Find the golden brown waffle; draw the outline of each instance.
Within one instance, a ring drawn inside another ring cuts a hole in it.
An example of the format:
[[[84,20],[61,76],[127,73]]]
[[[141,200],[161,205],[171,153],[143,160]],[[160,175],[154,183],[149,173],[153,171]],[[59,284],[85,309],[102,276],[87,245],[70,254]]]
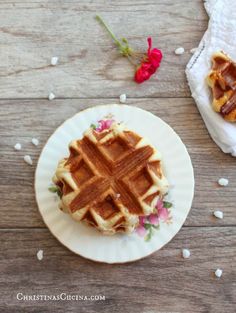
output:
[[[146,140],[135,133],[125,128],[122,124],[113,123],[110,129],[104,130],[100,133],[91,128],[86,132],[81,140],[76,140],[71,143],[69,147],[70,153],[69,157],[60,161],[53,179],[54,183],[60,187],[62,194],[60,208],[64,211],[70,213],[73,218],[78,221],[85,221],[94,227],[106,234],[113,234],[117,232],[132,232],[137,225],[139,220],[139,216],[149,215],[155,211],[155,205],[159,197],[163,197],[166,193],[168,189],[168,183],[162,172],[160,155]]]
[[[212,69],[207,77],[207,81],[209,85],[212,89],[213,97],[213,102],[212,104],[215,111],[220,113],[225,119],[232,122],[236,122],[236,65],[224,52],[218,52],[212,55]]]

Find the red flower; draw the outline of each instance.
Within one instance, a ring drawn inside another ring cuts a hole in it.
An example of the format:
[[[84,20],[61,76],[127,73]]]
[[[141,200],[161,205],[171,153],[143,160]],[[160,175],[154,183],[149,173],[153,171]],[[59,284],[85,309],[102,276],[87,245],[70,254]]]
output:
[[[141,83],[150,78],[150,77],[156,70],[152,64],[150,63],[141,63],[141,64],[138,68],[135,73],[135,80],[137,83]]]
[[[152,47],[152,38],[150,37],[147,39],[148,43],[148,49],[147,54],[149,62],[157,69],[159,66],[162,59],[162,54],[161,50],[157,49],[158,48],[151,49]]]
[[[160,49],[154,48],[152,50],[152,38],[150,37],[147,39],[148,43],[148,48],[146,53],[137,52],[131,48],[128,43],[127,39],[123,38],[119,41],[117,38],[106,24],[101,17],[97,15],[96,17],[99,22],[104,26],[111,36],[118,48],[120,53],[124,56],[127,57],[130,62],[135,66],[136,70],[134,79],[137,83],[141,83],[150,78],[150,76],[154,74],[159,66],[162,59],[162,53]]]
[[[138,68],[135,73],[135,78],[134,78],[137,83],[141,83],[150,78],[150,76],[154,74],[159,66],[162,59],[162,51],[156,48],[152,49],[152,38],[150,37],[147,39],[148,43],[148,47],[147,54],[145,55],[141,64]]]

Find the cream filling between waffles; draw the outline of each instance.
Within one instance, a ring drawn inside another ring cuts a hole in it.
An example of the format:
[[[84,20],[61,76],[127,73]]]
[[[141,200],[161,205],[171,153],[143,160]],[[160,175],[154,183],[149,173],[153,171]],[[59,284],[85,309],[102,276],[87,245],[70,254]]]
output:
[[[114,122],[110,128],[98,133],[92,128],[88,129],[81,140],[75,140],[70,143],[70,150],[76,155],[70,154],[71,161],[68,165],[69,158],[65,158],[59,162],[56,172],[53,178],[53,182],[59,186],[62,186],[62,197],[59,206],[63,211],[68,213],[77,221],[85,221],[105,234],[113,234],[119,232],[124,232],[129,233],[133,231],[139,222],[139,216],[146,216],[156,212],[156,204],[159,198],[163,198],[168,190],[168,182],[162,171],[161,162],[161,155],[150,143],[148,139],[142,137],[126,128],[124,124]],[[91,199],[81,206],[79,201],[82,194],[96,180],[101,182],[106,185],[106,180],[109,182],[106,188],[99,193],[100,186],[95,184],[93,189],[91,189]],[[74,175],[71,169],[72,164],[78,164],[78,173]],[[80,184],[80,177],[77,175],[81,172],[83,175],[88,176],[87,180]],[[106,208],[111,214],[107,217]],[[132,208],[132,202],[136,208]],[[143,181],[144,186],[139,183]],[[101,204],[104,203],[104,210]],[[111,149],[114,145],[114,151]]]

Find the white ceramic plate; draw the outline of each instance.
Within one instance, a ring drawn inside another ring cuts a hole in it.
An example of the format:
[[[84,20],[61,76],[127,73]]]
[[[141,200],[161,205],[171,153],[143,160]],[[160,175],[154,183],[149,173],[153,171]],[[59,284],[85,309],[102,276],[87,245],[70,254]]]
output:
[[[194,179],[193,170],[190,158],[185,146],[179,137],[172,128],[159,118],[152,114],[139,108],[131,106],[130,105],[105,105],[93,107],[78,113],[74,116],[63,123],[51,136],[43,149],[40,157],[38,163],[35,176],[35,186],[36,198],[40,212],[45,223],[53,234],[61,243],[72,251],[86,258],[96,261],[111,263],[122,263],[137,260],[145,257],[160,249],[175,236],[183,224],[188,214],[191,207],[194,189]],[[59,160],[68,155],[68,145],[71,140],[81,138],[83,133],[91,124],[96,122],[111,113],[116,121],[123,121],[127,127],[145,137],[149,138],[151,142],[162,154],[165,174],[172,186],[168,195],[174,204],[171,210],[172,220],[172,224],[161,223],[159,230],[156,230],[150,241],[146,241],[136,233],[129,235],[118,234],[113,236],[104,236],[94,229],[81,223],[76,222],[68,215],[62,212],[58,208],[58,200],[56,195],[49,192],[48,189]]]

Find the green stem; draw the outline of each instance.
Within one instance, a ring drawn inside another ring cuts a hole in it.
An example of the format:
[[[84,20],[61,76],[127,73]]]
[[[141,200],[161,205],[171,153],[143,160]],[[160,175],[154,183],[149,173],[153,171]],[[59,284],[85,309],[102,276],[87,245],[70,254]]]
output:
[[[117,46],[122,50],[124,47],[116,37],[109,27],[106,24],[103,20],[99,15],[96,15],[96,19],[103,25],[110,35],[114,41]]]

